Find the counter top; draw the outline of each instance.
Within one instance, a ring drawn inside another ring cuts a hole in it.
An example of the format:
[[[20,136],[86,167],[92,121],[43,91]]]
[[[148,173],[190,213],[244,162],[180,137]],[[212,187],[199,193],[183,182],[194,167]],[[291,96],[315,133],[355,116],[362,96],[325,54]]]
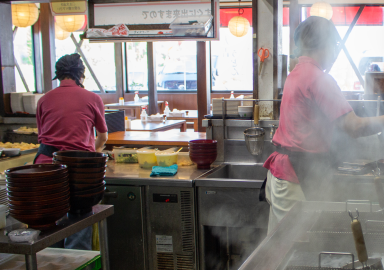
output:
[[[188,142],[191,140],[200,139],[206,139],[206,132],[151,132],[129,131],[120,131],[108,134],[108,140],[106,144],[113,145],[159,145],[182,146],[188,146]]]
[[[188,166],[179,166],[177,174],[173,176],[161,177],[150,177],[151,171],[150,169],[141,169],[138,163],[131,164],[127,163],[116,163],[112,160],[107,162],[106,177],[106,183],[114,185],[146,185],[167,186],[193,187],[193,180],[197,178],[205,173],[210,170],[201,170],[197,169],[196,165]],[[218,165],[212,165],[211,168],[213,168]]]

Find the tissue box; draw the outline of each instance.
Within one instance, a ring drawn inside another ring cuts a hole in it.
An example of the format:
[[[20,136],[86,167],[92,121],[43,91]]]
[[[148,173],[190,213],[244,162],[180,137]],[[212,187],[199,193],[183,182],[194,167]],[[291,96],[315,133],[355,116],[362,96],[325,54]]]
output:
[[[169,117],[184,117],[186,116],[185,111],[179,111],[177,112],[171,112],[169,113]]]
[[[148,116],[147,121],[156,122],[162,122],[163,120],[163,115],[150,115],[152,116]]]

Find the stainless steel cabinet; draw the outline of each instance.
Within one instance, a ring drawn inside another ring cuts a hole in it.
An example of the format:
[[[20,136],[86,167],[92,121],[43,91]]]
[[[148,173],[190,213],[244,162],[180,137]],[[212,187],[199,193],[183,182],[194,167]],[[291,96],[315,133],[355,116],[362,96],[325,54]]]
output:
[[[197,187],[197,200],[198,204],[197,208],[199,237],[199,262],[200,270],[233,269],[238,269],[242,263],[265,237],[267,232],[269,205],[265,202],[259,202],[259,188],[253,188]]]
[[[146,199],[148,230],[149,269],[154,270],[193,270],[197,269],[196,258],[194,206],[194,191],[193,187],[172,187],[146,186]]]
[[[114,215],[113,215],[107,219],[108,225],[108,233],[110,260],[110,265],[111,269],[122,269],[147,270],[148,266],[146,264],[146,244],[144,202],[143,198],[144,191],[144,187],[107,185],[107,192],[104,199],[104,203],[114,205]]]

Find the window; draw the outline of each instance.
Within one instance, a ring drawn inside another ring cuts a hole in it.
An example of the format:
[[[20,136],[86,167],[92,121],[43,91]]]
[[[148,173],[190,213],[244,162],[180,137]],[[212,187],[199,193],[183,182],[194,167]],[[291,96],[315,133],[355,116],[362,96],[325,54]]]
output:
[[[383,7],[374,6],[364,7],[364,8],[356,24],[352,30],[347,40],[345,45],[354,63],[363,79],[365,79],[365,73],[368,71],[384,71],[384,48],[382,45],[384,42],[384,35],[380,34],[384,32],[383,14],[384,15]],[[329,73],[336,80],[342,91],[349,91],[364,90],[355,72],[344,51],[342,50]],[[348,6],[346,7],[341,6],[337,7],[333,7],[333,15],[332,19],[342,40],[346,34],[349,27],[359,9],[359,6]],[[303,8],[303,20],[309,16],[309,8]]]
[[[172,42],[155,42],[154,45],[155,54],[156,72],[157,73],[156,80],[157,90],[176,91],[197,91],[197,57],[196,42],[192,41],[174,41]]]
[[[147,42],[129,42],[125,44],[126,48],[127,65],[128,75],[128,83],[127,81],[129,91],[148,91],[148,73],[147,50]]]
[[[237,16],[238,8],[220,9],[220,41],[211,41],[211,60],[212,82],[212,91],[252,91],[253,87],[253,73],[252,50],[252,28],[251,26],[246,35],[242,37],[236,37],[229,32],[228,23],[232,17]],[[247,18],[252,27],[252,9],[250,8],[244,8],[243,17]]]
[[[34,59],[32,32],[32,27],[27,27],[25,28],[17,28],[16,35],[14,41],[14,52],[15,58],[20,67],[22,75],[24,78],[30,92],[36,92],[35,82]],[[27,90],[22,80],[21,75],[15,67],[16,89],[17,92],[26,92]]]
[[[116,71],[114,53],[114,43],[88,43],[90,42],[84,38],[81,49],[85,56],[96,77],[105,91],[116,91]],[[70,37],[64,40],[55,40],[56,50],[56,60],[65,55],[75,53],[76,47],[71,38]],[[87,66],[86,68],[84,84],[85,89],[93,91],[99,91],[99,88],[92,76]],[[79,37],[80,33],[73,33],[78,43],[80,41]]]

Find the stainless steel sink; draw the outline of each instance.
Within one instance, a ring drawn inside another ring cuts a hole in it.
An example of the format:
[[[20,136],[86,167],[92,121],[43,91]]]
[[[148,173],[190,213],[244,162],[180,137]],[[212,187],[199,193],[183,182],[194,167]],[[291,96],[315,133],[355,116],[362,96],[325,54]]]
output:
[[[210,171],[199,178],[195,180],[196,186],[209,186],[232,187],[241,187],[260,188],[263,182],[267,175],[268,170],[263,167],[262,168],[262,164],[223,164],[218,167]]]

